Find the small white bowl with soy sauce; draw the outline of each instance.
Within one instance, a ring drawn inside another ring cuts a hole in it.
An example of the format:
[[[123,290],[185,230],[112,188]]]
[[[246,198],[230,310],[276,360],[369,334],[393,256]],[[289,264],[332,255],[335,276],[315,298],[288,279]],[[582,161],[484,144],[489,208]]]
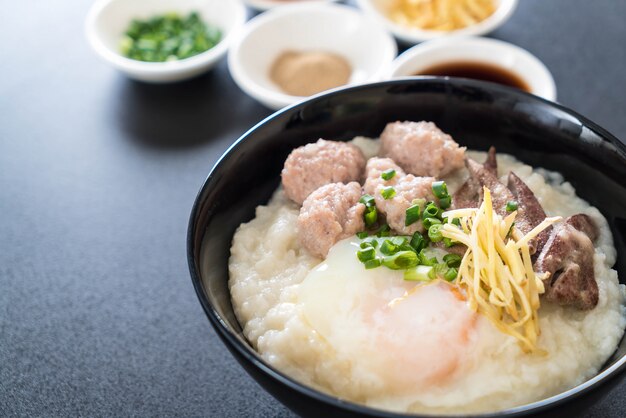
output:
[[[529,52],[515,45],[495,39],[478,37],[462,37],[452,36],[424,42],[407,50],[395,59],[391,64],[385,78],[389,79],[414,76],[438,76],[474,79],[496,83],[524,91],[554,102],[557,96],[556,87],[554,80],[548,68],[537,58]]]
[[[153,83],[165,83],[181,81],[197,76],[211,69],[226,53],[230,44],[246,21],[246,8],[240,0],[99,0],[94,3],[89,12],[85,23],[85,30],[88,41],[97,54],[114,67],[133,79]],[[132,34],[134,26],[141,26],[135,39]],[[167,41],[170,48],[177,41],[179,43],[163,53]],[[206,43],[201,47],[196,44],[201,41]],[[201,40],[195,40],[198,35]]]

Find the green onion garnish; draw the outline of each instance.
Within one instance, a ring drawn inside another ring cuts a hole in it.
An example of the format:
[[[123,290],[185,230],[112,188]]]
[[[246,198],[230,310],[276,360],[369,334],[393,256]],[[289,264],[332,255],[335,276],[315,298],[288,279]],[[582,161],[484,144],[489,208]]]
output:
[[[419,252],[422,250],[427,246],[427,242],[425,238],[418,232],[417,232],[413,234],[413,235],[410,242],[410,246],[417,252]]]
[[[382,178],[387,181],[392,179],[396,174],[396,171],[393,169],[389,169],[384,171],[381,173],[381,178]]]
[[[433,242],[439,242],[443,240],[443,236],[441,230],[443,226],[443,224],[439,223],[438,224],[434,224],[429,227],[428,231],[428,235],[429,239]]]
[[[364,265],[366,269],[371,269],[376,268],[381,266],[382,262],[380,258],[375,258],[364,262]]]
[[[388,187],[383,188],[381,192],[381,196],[386,200],[392,199],[396,194],[396,193],[395,189],[391,186],[386,186]]]
[[[420,206],[416,204],[415,204],[406,209],[405,227],[406,226],[408,226],[416,222],[420,219]]]
[[[418,266],[419,259],[416,253],[412,251],[401,251],[390,256],[384,257],[382,264],[387,267],[394,270],[406,269]]]
[[[451,222],[453,224],[459,227],[460,229],[461,225],[461,222],[459,218],[453,218]]]
[[[437,264],[438,262],[437,258],[435,257],[428,258],[426,255],[424,250],[421,250],[418,255],[419,257],[419,264],[425,265],[428,266],[433,266]]]
[[[446,196],[439,199],[439,204],[441,208],[442,209],[446,209],[450,207],[451,205],[452,200],[450,196]]]
[[[376,250],[372,247],[370,247],[357,251],[357,257],[361,262],[365,262],[374,259],[376,256]]]
[[[444,274],[444,278],[445,280],[450,282],[457,278],[458,272],[456,268],[449,268]]]
[[[447,265],[449,267],[453,267],[457,268],[461,265],[462,257],[456,254],[451,253],[444,256],[443,255],[443,260]]]
[[[368,237],[369,236],[368,232],[364,231],[360,232],[357,232],[356,236],[360,239],[364,239]]]
[[[443,278],[449,269],[446,263],[437,263],[433,266],[434,268],[434,273],[436,277],[438,277]]]
[[[443,181],[436,181],[432,183],[432,190],[435,196],[440,199],[444,198],[449,196],[446,183]]]
[[[430,272],[434,269],[431,266],[419,265],[413,268],[407,269],[404,273],[404,280],[411,281],[429,281],[431,280],[429,276]]]
[[[378,220],[378,216],[377,209],[375,205],[375,198],[368,194],[364,194],[359,200],[359,202],[365,205],[366,209],[364,213],[364,221],[366,226],[369,227],[375,224]]]
[[[399,245],[394,244],[391,240],[388,239],[383,241],[380,247],[380,252],[385,255],[392,255],[399,251],[398,246]]]
[[[402,236],[394,236],[389,239],[393,244],[399,247],[405,245],[407,242],[407,238]]]
[[[456,242],[449,238],[445,237],[443,238],[443,242],[446,248],[452,247],[452,246],[456,244]]]
[[[373,225],[377,222],[378,218],[377,208],[374,206],[370,207],[367,207],[364,213],[364,222],[367,227],[369,227]]]
[[[431,202],[427,204],[422,213],[422,217],[423,219],[430,218],[437,218],[440,213],[440,209],[433,203]]]
[[[375,205],[375,198],[372,196],[368,194],[364,194],[359,200],[359,202],[363,204],[367,207],[374,207]]]
[[[428,229],[433,225],[437,224],[441,224],[441,220],[437,219],[439,218],[430,217],[429,218],[425,218],[422,222],[424,227],[427,229]]]
[[[222,36],[220,30],[203,22],[198,13],[193,12],[183,18],[175,13],[170,13],[157,16],[144,20],[132,20],[120,43],[120,49],[123,55],[134,60],[153,62],[160,62],[180,60],[199,54],[217,45]]]
[[[508,212],[512,212],[518,210],[518,206],[519,206],[517,201],[508,201],[506,205],[506,211]]]
[[[363,249],[370,247],[372,247],[371,243],[366,241],[360,243],[360,248]]]

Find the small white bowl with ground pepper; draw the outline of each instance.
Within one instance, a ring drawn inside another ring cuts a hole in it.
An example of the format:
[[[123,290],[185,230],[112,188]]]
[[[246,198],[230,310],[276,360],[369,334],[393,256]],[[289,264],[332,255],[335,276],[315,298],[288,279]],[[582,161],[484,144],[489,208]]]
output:
[[[138,80],[155,83],[176,82],[196,76],[209,70],[225,55],[231,42],[246,21],[246,8],[240,0],[98,0],[92,7],[86,19],[85,30],[89,42],[98,55],[131,78]]]
[[[236,83],[243,91],[269,108],[278,109],[300,101],[314,94],[341,86],[358,84],[379,80],[397,53],[397,46],[392,36],[382,27],[354,8],[335,4],[303,3],[276,8],[255,17],[245,25],[239,38],[232,44],[228,57],[229,70]]]

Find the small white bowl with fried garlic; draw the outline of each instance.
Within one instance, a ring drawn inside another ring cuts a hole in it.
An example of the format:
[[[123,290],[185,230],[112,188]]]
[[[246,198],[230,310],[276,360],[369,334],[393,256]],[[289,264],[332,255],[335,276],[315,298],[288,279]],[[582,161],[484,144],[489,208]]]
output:
[[[397,39],[408,44],[415,44],[423,41],[450,35],[483,35],[491,32],[505,23],[511,16],[515,10],[518,0],[355,0],[359,7],[366,13],[370,15],[392,32]]]

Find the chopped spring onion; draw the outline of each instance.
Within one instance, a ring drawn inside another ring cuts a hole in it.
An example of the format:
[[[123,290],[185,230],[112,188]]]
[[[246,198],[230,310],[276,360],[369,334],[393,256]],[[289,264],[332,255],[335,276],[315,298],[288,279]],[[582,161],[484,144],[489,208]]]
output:
[[[407,242],[407,238],[402,236],[394,236],[389,239],[391,242],[399,247],[400,247],[406,244]]]
[[[381,196],[386,200],[392,199],[396,194],[396,193],[395,189],[391,186],[386,186],[388,187],[384,187],[381,192]]]
[[[413,235],[410,242],[410,246],[418,253],[427,246],[427,242],[425,238],[418,232],[417,232],[413,234]]]
[[[443,255],[443,260],[447,265],[449,267],[455,267],[455,268],[459,267],[461,263],[462,257],[456,254],[449,253],[444,256]]]
[[[385,257],[382,262],[383,265],[391,269],[396,270],[412,268],[417,266],[419,261],[418,257],[416,253],[412,251],[399,251],[393,255]]]
[[[359,200],[359,202],[363,204],[367,207],[374,207],[375,205],[375,198],[372,196],[368,194],[364,194]]]
[[[446,196],[439,199],[439,204],[441,208],[442,209],[446,209],[450,207],[451,206],[451,202],[452,200],[450,196]]]
[[[439,242],[443,240],[443,236],[441,232],[441,230],[443,226],[443,224],[439,223],[438,224],[434,224],[428,228],[428,235],[429,239],[433,242]]]
[[[365,231],[361,231],[363,232],[359,232],[355,235],[360,239],[364,239],[368,237],[370,235]]]
[[[362,262],[364,262],[372,260],[376,257],[376,251],[373,247],[369,247],[364,249],[357,251],[357,258]]]
[[[422,221],[424,228],[428,229],[433,225],[443,223],[438,218],[430,217],[428,218],[426,218]]]
[[[380,247],[380,252],[385,255],[392,255],[399,251],[398,245],[394,244],[391,240],[387,239],[388,240],[384,240]]]
[[[387,181],[392,179],[396,174],[396,171],[393,169],[389,169],[384,171],[381,173],[381,178]]]
[[[428,266],[435,266],[438,262],[437,258],[435,257],[428,258],[425,253],[424,250],[421,250],[418,255],[420,260],[419,264],[425,265]]]
[[[449,238],[445,237],[443,238],[443,242],[446,248],[452,247],[452,246],[456,244],[456,242]]]
[[[456,279],[458,272],[456,268],[450,268],[445,272],[444,277],[445,280],[450,282]]]
[[[415,204],[406,209],[405,227],[406,226],[408,226],[416,222],[420,219],[420,206],[417,204]]]
[[[509,212],[513,212],[517,210],[518,210],[518,206],[519,206],[517,201],[508,201],[506,205],[506,211]]]
[[[441,199],[449,196],[446,183],[443,181],[436,181],[432,183],[432,190],[434,195],[439,199]]]
[[[431,279],[429,276],[434,267],[431,266],[419,265],[414,268],[408,269],[404,272],[404,280],[411,281],[430,281]]]
[[[378,214],[377,209],[375,205],[375,198],[368,194],[364,194],[359,200],[359,202],[365,205],[366,209],[364,213],[364,220],[366,227],[370,227],[376,223],[378,219]]]
[[[433,218],[437,218],[440,214],[440,210],[433,202],[427,204],[422,213],[422,219]]]
[[[377,222],[378,218],[378,215],[377,208],[374,206],[370,207],[367,207],[364,213],[364,222],[367,227],[369,227],[373,225]]]
[[[445,273],[449,270],[448,266],[444,263],[435,263],[433,266],[433,270],[431,274],[433,279],[436,278],[441,278],[445,277]]]
[[[372,245],[370,242],[366,241],[360,243],[360,247],[361,249],[365,249],[373,246]]]
[[[132,20],[120,43],[120,50],[124,56],[136,60],[150,62],[160,62],[181,60],[199,54],[212,48],[219,42],[222,37],[220,30],[204,22],[196,11],[186,16],[180,16],[174,12],[156,16],[145,20]]]
[[[366,269],[371,269],[376,268],[381,266],[382,262],[380,258],[375,258],[364,262],[364,265]]]

